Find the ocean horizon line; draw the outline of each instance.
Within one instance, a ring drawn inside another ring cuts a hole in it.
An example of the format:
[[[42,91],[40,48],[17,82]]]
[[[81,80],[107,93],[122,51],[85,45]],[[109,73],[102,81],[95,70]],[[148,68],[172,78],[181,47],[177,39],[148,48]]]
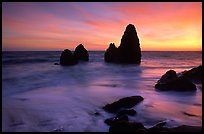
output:
[[[6,50],[1,52],[59,52],[57,51],[61,52],[64,50]],[[202,52],[202,50],[198,51],[189,51],[175,50],[177,51],[171,50],[166,51],[152,50],[147,50],[143,51],[140,52]],[[104,51],[104,52],[107,50],[87,50],[90,52],[96,52],[96,51],[100,52]],[[75,50],[70,50],[73,51]]]

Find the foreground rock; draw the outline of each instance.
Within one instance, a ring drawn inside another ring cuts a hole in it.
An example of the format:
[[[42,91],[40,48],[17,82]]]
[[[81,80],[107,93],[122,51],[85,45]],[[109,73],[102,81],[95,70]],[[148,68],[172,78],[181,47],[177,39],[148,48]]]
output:
[[[166,123],[167,122],[162,122],[148,129],[148,132],[200,132],[202,131],[202,127],[200,126],[193,126],[183,125],[175,127],[169,128],[168,127],[164,127],[164,126]]]
[[[61,54],[60,59],[60,64],[65,66],[74,65],[78,63],[78,60],[76,58],[69,49],[65,49]]]
[[[133,109],[129,109],[131,110],[122,110],[118,112],[116,116],[127,115],[133,116],[137,114],[137,112]]]
[[[118,116],[115,116],[117,117],[107,119],[104,121],[107,125],[112,126],[119,122],[124,121],[128,121],[128,116],[126,115],[122,115]]]
[[[136,122],[120,121],[119,121],[115,123],[109,128],[109,132],[147,132],[147,130],[143,125],[142,123]]]
[[[184,77],[192,81],[197,83],[201,83],[202,81],[202,65],[199,66],[195,68],[190,69],[192,70],[182,72],[181,75],[181,77]]]
[[[88,52],[84,47],[82,44],[80,44],[75,48],[74,55],[78,60],[86,61],[89,61],[89,56]]]
[[[130,108],[134,106],[143,100],[144,98],[140,96],[133,96],[129,97],[126,97],[121,99],[117,101],[112,103],[113,104],[108,104],[103,107],[103,109],[109,112],[114,113],[121,109],[122,108]]]
[[[178,77],[175,71],[174,70],[170,70],[166,72],[157,83],[154,87],[160,90],[169,90],[184,91],[195,91],[196,89],[196,88],[195,84],[194,84],[188,79],[184,77]]]
[[[105,53],[104,58],[106,62],[110,62],[124,64],[140,64],[141,60],[141,51],[140,47],[139,38],[138,38],[136,30],[134,25],[130,24],[126,27],[126,29],[122,37],[120,45],[117,49],[114,44],[110,44],[109,48],[107,49]]]
[[[145,128],[143,124],[139,122],[134,122],[122,121],[118,121],[118,122],[113,124],[109,129],[109,132],[200,132],[202,131],[202,127],[200,126],[193,126],[183,125],[176,127],[169,128],[165,127],[164,128],[165,123],[162,123],[157,125],[153,127],[148,129],[149,128]]]
[[[136,111],[132,109],[128,110],[122,110],[118,111],[118,109],[123,108],[129,108],[133,106],[143,100],[144,99],[140,96],[133,96],[129,97],[123,98],[117,101],[112,103],[113,104],[108,104],[104,107],[102,108],[106,110],[106,111],[113,112],[117,111],[116,117],[107,119],[104,122],[108,125],[110,126],[109,131],[110,132],[201,132],[202,130],[202,126],[192,126],[182,125],[177,127],[173,127],[171,128],[165,127],[166,123],[165,121],[159,123],[150,128],[145,128],[143,124],[140,122],[129,122],[128,116],[126,115],[135,115],[136,113]],[[177,78],[174,71],[171,71],[167,73],[169,75],[162,77],[161,82],[166,82],[166,80],[164,79],[170,80],[168,79],[173,79]]]

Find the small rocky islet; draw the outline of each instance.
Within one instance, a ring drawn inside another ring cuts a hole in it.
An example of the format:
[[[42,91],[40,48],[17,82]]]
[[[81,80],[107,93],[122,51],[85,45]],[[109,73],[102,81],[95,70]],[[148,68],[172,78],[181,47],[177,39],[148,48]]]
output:
[[[75,65],[78,63],[80,62],[78,61],[89,61],[89,56],[88,51],[84,48],[83,44],[79,44],[75,49],[74,53],[72,55],[72,53],[69,49],[65,49],[61,54],[60,59],[60,65],[66,66]]]
[[[126,28],[124,33],[121,39],[121,42],[119,47],[117,48],[114,43],[110,43],[110,44],[106,51],[104,55],[104,58],[105,62],[115,63],[124,64],[140,64],[141,62],[141,52],[139,40],[136,30],[135,26],[133,24],[129,24]]]
[[[114,113],[116,117],[105,119],[104,123],[110,126],[109,132],[202,132],[202,126],[193,126],[183,125],[171,128],[165,127],[166,122],[161,122],[157,124],[150,128],[145,128],[141,122],[129,122],[128,116],[134,116],[138,114],[134,109],[130,109],[144,100],[143,96],[129,96],[131,97],[126,97],[107,105],[103,106],[102,109],[110,113]],[[117,48],[114,43],[111,43],[104,54],[104,61],[109,63],[126,64],[141,64],[141,52],[139,40],[134,24],[129,24],[126,28],[121,40],[120,46]],[[173,90],[176,91],[196,91],[196,87],[194,83],[202,83],[202,65],[197,67],[190,70],[181,72],[182,73],[177,73],[173,70],[168,71],[159,79],[155,85],[155,89],[163,91]],[[75,49],[73,54],[69,49],[65,49],[61,54],[60,59],[60,65],[66,66],[75,65],[81,61],[89,61],[89,56],[88,52],[83,45],[84,44],[79,44]]]

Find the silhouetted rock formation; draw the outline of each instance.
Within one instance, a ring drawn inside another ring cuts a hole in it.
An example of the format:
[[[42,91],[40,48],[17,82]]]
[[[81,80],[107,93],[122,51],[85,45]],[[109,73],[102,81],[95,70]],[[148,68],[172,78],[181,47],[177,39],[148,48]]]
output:
[[[181,77],[184,77],[192,81],[200,83],[202,82],[202,65],[199,66],[195,68],[190,69],[192,70],[182,72],[181,75]]]
[[[114,43],[110,43],[109,47],[106,51],[104,55],[104,58],[106,62],[117,62],[118,60],[117,61],[118,55],[118,50]]]
[[[163,84],[168,83],[172,81],[177,79],[178,78],[176,72],[174,70],[170,70],[168,71],[162,76],[158,82],[158,83]]]
[[[131,110],[122,110],[118,112],[116,116],[127,115],[133,116],[136,115],[137,112],[133,109],[129,109]]]
[[[82,44],[80,44],[75,48],[74,55],[78,60],[86,61],[89,61],[89,56],[88,52],[84,47]]]
[[[104,122],[108,125],[110,126],[109,131],[110,132],[201,132],[202,130],[202,126],[192,126],[182,125],[175,127],[170,128],[164,126],[168,123],[165,121],[160,122],[153,126],[149,128],[144,127],[144,125],[140,122],[129,122],[128,116],[126,114],[134,116],[133,115],[137,112],[132,109],[130,110],[123,110],[118,112],[116,116],[116,117],[106,119]],[[134,101],[138,103],[143,100],[143,97],[139,96],[133,96],[129,97],[123,98],[111,104],[106,105],[103,109],[107,110],[106,108],[112,105],[115,110],[112,111],[117,111],[116,109],[124,108],[128,108],[134,106],[133,101]],[[175,71],[171,70],[165,74],[167,74],[167,75],[163,77],[161,81],[164,82],[169,78],[174,80],[175,76]],[[180,77],[176,78],[177,79]]]
[[[165,127],[163,126],[167,123],[166,122],[162,122],[148,129],[148,132],[201,132],[202,128],[201,126],[195,126],[181,125],[176,127],[168,128],[169,127]]]
[[[117,101],[112,103],[113,104],[108,104],[103,107],[103,109],[109,112],[113,112],[112,113],[116,112],[122,108],[130,108],[134,106],[143,100],[144,98],[140,96],[129,96],[131,97],[126,97],[121,99]]]
[[[111,126],[109,129],[109,132],[147,132],[148,130],[148,129],[144,127],[142,123],[138,122],[134,122],[122,121],[118,121],[116,122],[112,125]]]
[[[119,62],[122,63],[137,64],[141,62],[141,51],[140,46],[139,39],[137,35],[136,29],[135,29],[134,25],[130,24],[126,27],[126,29],[123,36],[122,37],[120,46],[118,47],[119,51]]]
[[[119,115],[121,116],[117,116],[113,118],[109,118],[104,121],[104,123],[105,123],[110,126],[112,126],[116,123],[122,121],[128,121],[128,116],[126,115]]]
[[[109,129],[109,132],[201,132],[202,130],[202,126],[195,126],[181,125],[176,127],[168,128],[170,127],[165,127],[163,126],[167,123],[165,122],[163,122],[154,126],[154,127],[149,128],[145,128],[143,124],[139,122],[135,122],[121,121],[116,121],[118,122],[114,122]]]
[[[140,64],[141,60],[141,51],[140,46],[139,39],[137,35],[136,29],[135,29],[134,25],[130,24],[126,27],[126,29],[123,36],[122,37],[120,46],[117,49],[114,44],[115,43],[111,44],[110,45],[106,52],[104,56],[106,58],[104,58],[106,62],[120,63],[123,64]]]
[[[54,65],[59,65],[59,63],[54,63]]]
[[[65,49],[61,54],[60,59],[60,64],[63,65],[67,66],[68,65],[74,65],[78,63],[77,59],[76,58],[69,49]]]
[[[166,72],[157,83],[154,87],[160,90],[169,90],[184,91],[194,91],[196,90],[196,86],[191,81],[184,77],[178,77],[175,71],[174,70],[170,70]]]

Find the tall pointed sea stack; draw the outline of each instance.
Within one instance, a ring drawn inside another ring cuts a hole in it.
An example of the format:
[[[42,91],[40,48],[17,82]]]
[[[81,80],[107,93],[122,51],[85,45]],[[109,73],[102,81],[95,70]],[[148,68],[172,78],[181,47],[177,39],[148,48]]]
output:
[[[108,62],[118,63],[125,64],[140,64],[141,60],[141,51],[140,47],[139,38],[138,38],[136,30],[134,25],[130,24],[126,27],[126,29],[122,37],[120,45],[117,49],[114,44],[110,44],[109,48],[106,51],[104,57],[105,61]]]
[[[118,47],[119,55],[118,54],[119,62],[122,63],[135,64],[139,64],[141,61],[141,51],[140,47],[139,38],[138,38],[136,30],[134,25],[130,24],[126,27],[126,29],[122,37],[120,46]]]

